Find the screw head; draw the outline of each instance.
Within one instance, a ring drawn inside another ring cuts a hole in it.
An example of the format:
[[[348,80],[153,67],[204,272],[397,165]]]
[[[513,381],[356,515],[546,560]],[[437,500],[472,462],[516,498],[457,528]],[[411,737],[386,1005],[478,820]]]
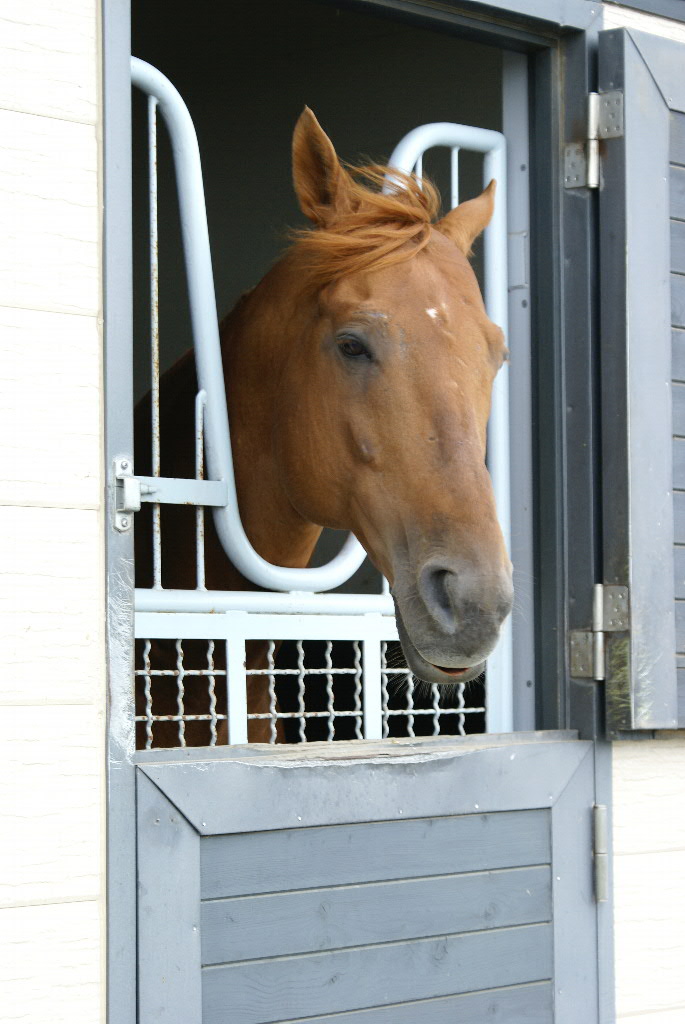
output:
[[[125,529],[127,529],[129,524],[129,521],[127,517],[122,517],[120,523],[121,521],[121,527]]]
[[[127,460],[122,460],[120,466],[121,464],[121,468],[125,470],[128,469],[129,464]]]

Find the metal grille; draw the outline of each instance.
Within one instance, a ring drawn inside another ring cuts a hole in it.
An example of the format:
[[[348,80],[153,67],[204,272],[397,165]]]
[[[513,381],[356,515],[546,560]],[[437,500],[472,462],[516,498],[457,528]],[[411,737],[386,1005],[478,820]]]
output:
[[[261,666],[245,669],[247,693],[254,687],[250,705],[261,709],[246,712],[248,740],[263,743],[334,741],[368,738],[364,726],[375,710],[363,707],[370,687],[364,686],[364,648],[374,641],[342,640],[248,640],[240,649],[239,660],[257,662]],[[228,709],[227,664],[231,662],[226,640],[150,639],[139,640],[135,657],[137,748],[222,745],[228,742]],[[416,680],[406,665],[398,642],[381,640],[377,645],[380,656],[380,736],[384,738],[467,734],[484,731],[484,683],[458,683],[448,690]]]

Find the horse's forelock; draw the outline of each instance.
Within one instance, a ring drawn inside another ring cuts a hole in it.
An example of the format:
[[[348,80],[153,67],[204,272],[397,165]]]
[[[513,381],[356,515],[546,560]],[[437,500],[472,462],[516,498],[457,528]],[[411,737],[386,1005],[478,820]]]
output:
[[[371,269],[379,269],[408,259],[423,249],[428,242],[432,224],[440,209],[440,199],[435,187],[424,179],[420,184],[416,177],[381,165],[349,168],[349,183],[342,205],[332,209],[324,227],[294,231],[292,235],[294,243],[290,251],[302,274],[301,281],[304,288],[318,289],[343,276]],[[389,183],[391,189],[388,193],[381,190]]]

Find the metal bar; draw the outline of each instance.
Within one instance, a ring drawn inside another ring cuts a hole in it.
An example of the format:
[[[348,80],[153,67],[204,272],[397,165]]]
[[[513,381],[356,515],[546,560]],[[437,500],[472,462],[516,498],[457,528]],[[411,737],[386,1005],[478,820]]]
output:
[[[195,405],[195,473],[197,481],[203,481],[204,473],[204,410],[206,402],[206,394],[205,390],[200,390],[196,396]],[[205,531],[204,507],[197,507],[196,512],[196,587],[200,590],[206,589],[204,537]]]
[[[363,733],[365,739],[379,739],[383,737],[383,729],[381,709],[382,704],[381,695],[381,653],[379,639],[364,640],[362,650],[364,686],[363,713]]]
[[[450,168],[451,208],[455,208],[459,203],[459,158],[460,146],[453,146],[451,149]]]
[[[150,477],[136,477],[141,486],[141,501],[165,504],[180,504],[217,507],[222,507],[226,504],[228,490],[225,481],[211,481],[202,479],[182,478]]]
[[[339,553],[326,565],[314,568],[289,568],[270,564],[255,551],[245,533],[239,514],[231,452],[229,427],[201,165],[196,133],[185,103],[170,81],[154,67],[136,58],[131,58],[132,83],[155,99],[168,130],[173,152],[179,199],[179,207],[199,386],[206,391],[205,446],[208,476],[214,480],[224,480],[228,488],[228,501],[225,507],[215,509],[214,518],[217,532],[229,558],[238,570],[251,581],[270,590],[298,590],[312,592],[332,589],[347,581],[366,558],[365,552],[354,536],[350,534]]]
[[[138,619],[141,613],[163,612],[168,613],[212,613],[234,611],[316,614],[346,614],[357,617],[372,613],[394,617],[394,603],[388,594],[325,594],[240,591],[191,591],[170,589],[156,592],[145,589],[135,589],[135,605]]]
[[[148,96],[148,164],[149,186],[149,219],[150,311],[151,357],[151,416],[152,466],[153,476],[159,477],[161,472],[159,390],[159,268],[158,213],[157,148],[157,99],[153,96]],[[161,510],[159,504],[154,504],[152,517],[153,529],[153,586],[161,589]]]
[[[236,628],[232,628],[226,642],[227,688],[228,710],[228,743],[233,744],[244,744],[248,742],[247,696],[246,685],[245,652],[245,635]]]

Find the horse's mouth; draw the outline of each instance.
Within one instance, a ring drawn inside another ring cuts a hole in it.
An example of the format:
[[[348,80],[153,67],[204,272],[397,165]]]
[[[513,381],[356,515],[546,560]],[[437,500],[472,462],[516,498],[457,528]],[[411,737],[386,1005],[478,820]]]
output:
[[[471,681],[481,675],[485,668],[485,662],[481,661],[475,664],[463,666],[442,666],[428,661],[421,655],[409,637],[399,613],[396,609],[396,619],[400,641],[408,666],[414,675],[425,682],[446,685]]]

